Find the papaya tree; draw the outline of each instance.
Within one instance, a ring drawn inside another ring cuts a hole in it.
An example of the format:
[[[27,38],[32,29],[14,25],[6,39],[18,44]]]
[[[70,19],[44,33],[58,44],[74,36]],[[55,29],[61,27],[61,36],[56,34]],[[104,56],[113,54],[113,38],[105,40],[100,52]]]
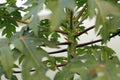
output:
[[[0,25],[1,33],[3,37],[0,38],[0,74],[1,78],[4,75],[6,79],[11,80],[52,80],[50,77],[52,73],[46,74],[50,71],[56,72],[53,76],[53,80],[119,80],[120,78],[120,63],[118,58],[114,50],[107,46],[107,43],[112,40],[110,39],[120,35],[120,0],[27,0],[23,5],[25,6],[17,6],[16,4],[17,0],[7,0],[3,3],[0,3]],[[81,37],[83,34],[90,35],[86,33],[91,30],[95,30],[96,34],[101,38],[95,40],[83,43],[80,43]],[[45,7],[51,11],[49,18],[40,19],[39,12]],[[95,24],[91,26],[84,26],[84,22],[88,19],[92,19],[95,18]],[[17,78],[16,74],[21,74],[21,79]],[[18,31],[16,29],[18,28],[22,28]]]

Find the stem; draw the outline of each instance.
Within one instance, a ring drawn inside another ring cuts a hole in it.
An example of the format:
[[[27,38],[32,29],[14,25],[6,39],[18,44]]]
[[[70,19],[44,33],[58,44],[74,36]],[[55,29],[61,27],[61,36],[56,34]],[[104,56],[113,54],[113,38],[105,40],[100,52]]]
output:
[[[82,15],[84,11],[85,11],[88,6],[87,2],[80,12],[76,18],[77,20],[78,22],[78,20]]]
[[[73,27],[73,13],[74,12],[70,11],[70,32],[68,34],[68,41],[70,41],[72,43],[68,45],[68,56],[70,60],[72,58],[75,57],[76,53],[76,40],[74,35],[75,29],[75,27]]]
[[[73,13],[74,12],[70,11],[70,29],[72,32],[73,28]]]
[[[69,34],[67,32],[60,30],[55,30],[55,32],[56,32],[64,34]]]

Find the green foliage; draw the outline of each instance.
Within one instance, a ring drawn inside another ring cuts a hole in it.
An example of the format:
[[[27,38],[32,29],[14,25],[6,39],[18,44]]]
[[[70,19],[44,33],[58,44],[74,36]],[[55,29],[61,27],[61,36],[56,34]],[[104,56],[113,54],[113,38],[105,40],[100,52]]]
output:
[[[22,80],[51,80],[49,75],[46,74],[51,70],[57,72],[53,76],[53,80],[120,80],[120,63],[118,59],[115,55],[115,51],[108,47],[106,44],[111,38],[115,36],[120,35],[120,7],[118,1],[120,0],[27,0],[25,4],[28,7],[20,7],[16,6],[16,0],[6,0],[6,2],[2,4],[0,2],[0,27],[2,34],[5,38],[0,38],[0,80],[1,80],[1,76],[5,75],[5,78],[11,80],[19,80],[15,74],[20,72]],[[84,43],[82,44],[78,44],[81,39],[79,39],[82,34],[86,34],[86,32],[92,29],[95,28],[95,30],[102,38],[98,40]],[[43,8],[43,4],[47,8],[52,11],[48,19],[40,19],[38,14]],[[85,28],[87,27],[83,25],[87,18],[93,19],[91,18],[96,18],[95,25],[89,28]],[[16,28],[22,25],[23,26],[20,31],[16,32]],[[101,41],[102,45],[93,44]],[[67,48],[62,50],[61,49],[65,44]],[[20,68],[21,71],[17,71],[13,68]],[[23,16],[21,16],[22,12],[27,13]],[[62,36],[66,42],[61,41]],[[58,55],[57,53],[63,53],[63,51],[65,55],[61,54]],[[52,49],[55,49],[55,51],[51,52]]]
[[[39,22],[38,12],[41,10],[44,2],[44,0],[40,0],[36,1],[38,0],[33,1],[29,1],[29,0],[25,3],[28,5],[33,5],[28,9],[29,11],[29,13],[25,15],[24,20],[29,19],[30,17],[31,21],[28,25],[34,32],[36,35],[37,37],[38,35],[38,30],[37,26]]]
[[[14,74],[11,79],[12,80],[18,80],[16,76]]]
[[[2,4],[0,6],[0,28],[3,29],[2,35],[6,35],[6,37],[10,38],[16,31],[16,27],[18,27],[18,24],[16,23],[16,19],[21,19],[22,18],[20,13],[19,10],[22,10],[16,6],[15,5],[16,1],[12,0],[14,1],[9,0],[11,1],[8,1],[8,3]]]
[[[75,4],[76,3],[78,8],[82,7],[88,0],[75,0]]]
[[[65,14],[67,11],[67,9],[74,10],[75,4],[73,0],[51,0],[53,1],[48,0],[47,3],[48,8],[53,12],[52,16],[51,17],[51,29],[53,30],[57,29],[60,23],[64,18],[65,20],[65,15],[67,14]],[[66,12],[64,11],[66,8]],[[55,8],[55,6],[56,6],[56,7]]]
[[[3,68],[5,71],[8,78],[11,78],[11,76],[13,72],[12,70],[14,62],[13,59],[13,55],[8,44],[9,44],[9,41],[5,39],[1,39],[0,42],[1,43],[0,46],[0,58],[1,64],[3,67]]]
[[[109,2],[103,0],[99,1],[101,0],[89,0],[88,4],[91,6],[89,6],[90,10],[89,8],[90,17],[94,17],[94,15],[97,15],[96,26],[96,30],[97,30],[101,27],[99,26],[103,27],[100,29],[100,34],[103,38],[103,43],[106,43],[109,38],[111,32],[115,32],[118,27],[113,25],[118,23],[114,22],[112,25],[112,21],[116,19],[117,21],[120,17],[120,13],[119,15],[120,11],[120,9],[113,4]],[[117,17],[117,19],[115,18],[113,17]],[[95,10],[96,8],[96,12]]]

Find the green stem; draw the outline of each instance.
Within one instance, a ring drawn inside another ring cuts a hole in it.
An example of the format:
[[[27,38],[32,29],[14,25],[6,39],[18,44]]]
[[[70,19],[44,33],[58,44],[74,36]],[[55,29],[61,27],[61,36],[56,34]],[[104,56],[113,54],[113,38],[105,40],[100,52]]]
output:
[[[75,28],[74,26],[73,28],[73,13],[74,12],[70,11],[70,30],[68,34],[68,41],[70,41],[72,43],[68,45],[68,54],[69,60],[76,56],[76,37],[74,36]]]
[[[76,41],[75,37],[70,35],[69,38],[68,38],[71,43],[71,44],[68,45],[68,49],[69,57],[70,59],[76,56]]]

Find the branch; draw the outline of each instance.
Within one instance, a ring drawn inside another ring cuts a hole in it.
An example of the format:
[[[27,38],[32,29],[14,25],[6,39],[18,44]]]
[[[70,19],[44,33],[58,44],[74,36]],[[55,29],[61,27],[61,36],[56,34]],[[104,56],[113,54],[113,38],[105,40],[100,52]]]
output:
[[[70,9],[70,29],[73,30],[73,13]]]
[[[93,41],[81,44],[78,44],[76,47],[76,48],[81,47],[88,45],[99,42],[103,41],[101,40],[103,39],[100,39]]]
[[[64,42],[60,43],[56,43],[56,45],[68,45],[72,43],[70,42]],[[44,46],[45,47],[47,45],[43,44],[38,46]]]
[[[92,26],[88,28],[83,31],[76,34],[75,37],[82,35],[84,33],[85,33],[90,30],[94,28],[96,26]],[[67,45],[72,43],[70,42],[65,42],[61,43],[58,43],[58,45]]]
[[[78,22],[78,20],[82,15],[84,11],[85,11],[88,6],[87,2],[80,12],[76,18],[77,20]]]
[[[13,73],[17,74],[18,73],[22,73],[22,71],[13,71]],[[30,72],[34,72],[36,70],[30,70]]]
[[[54,31],[60,33],[65,34],[69,34],[65,31],[60,30],[56,30]]]
[[[13,18],[14,20],[20,23],[27,24],[31,23],[29,22],[31,21],[24,21]],[[65,34],[69,34],[67,32],[60,30],[56,30],[54,31],[60,33]]]
[[[81,44],[78,44],[76,47],[76,48],[81,47],[92,44],[99,42],[100,42],[104,39],[99,39],[94,41],[93,41]],[[49,54],[53,54],[65,52],[67,51],[67,47],[66,49],[58,50],[60,51],[49,52]],[[119,31],[115,33],[111,36],[108,38],[112,38],[118,35],[119,33],[120,35],[120,29]]]
[[[63,43],[58,43],[58,45],[68,45],[72,43],[70,42],[61,42]]]
[[[115,36],[120,34],[120,28],[118,31],[108,38],[116,37]]]
[[[66,49],[64,49],[52,52],[49,52],[49,54],[53,54],[65,52],[67,51],[67,47]]]
[[[67,63],[62,64],[56,65],[56,67],[61,67],[67,65]],[[22,71],[13,71],[13,73],[17,74],[22,73]],[[32,72],[37,71],[34,69],[32,70],[29,71]]]
[[[86,3],[82,10],[80,12],[78,16],[77,17],[77,21],[78,21],[78,20],[82,15],[85,10],[88,6],[88,4]],[[89,15],[85,15],[80,22],[78,22],[78,24],[75,26],[76,28],[79,27],[80,23],[81,25],[82,23],[88,16]]]
[[[77,28],[77,26],[78,28],[81,23],[82,25],[82,22],[89,16],[87,15],[85,16],[84,16],[82,20],[79,22],[78,23],[75,27]]]
[[[67,65],[67,63],[62,64],[56,65],[56,67],[61,67]]]
[[[85,33],[90,30],[94,28],[96,26],[92,26],[88,28],[83,31],[76,34],[75,37],[82,35],[84,33]]]
[[[20,23],[25,24],[29,24],[31,22],[27,21],[24,21],[16,19],[13,19]]]
[[[97,40],[85,43],[81,44],[78,44],[76,47],[76,48],[81,47],[95,43],[102,41],[102,39],[98,39],[100,40]],[[60,51],[49,52],[49,54],[53,54],[57,53],[66,52],[67,51],[67,47],[66,49],[58,50]]]

